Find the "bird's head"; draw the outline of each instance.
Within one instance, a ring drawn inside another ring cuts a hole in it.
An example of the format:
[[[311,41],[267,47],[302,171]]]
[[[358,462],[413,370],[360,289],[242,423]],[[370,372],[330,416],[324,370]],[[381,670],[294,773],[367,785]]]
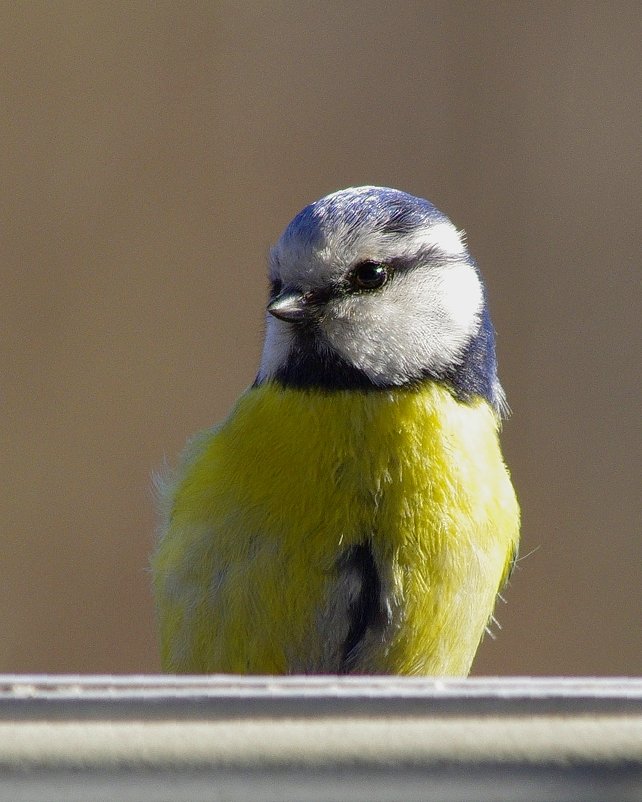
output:
[[[479,395],[486,398],[500,414],[504,408],[503,393],[497,378],[493,331],[488,313],[482,279],[461,235],[447,217],[429,202],[394,189],[368,186],[337,191],[305,207],[289,224],[270,254],[270,296],[265,344],[257,382],[272,380],[298,388],[373,390],[414,385],[427,380],[445,381],[463,401]]]

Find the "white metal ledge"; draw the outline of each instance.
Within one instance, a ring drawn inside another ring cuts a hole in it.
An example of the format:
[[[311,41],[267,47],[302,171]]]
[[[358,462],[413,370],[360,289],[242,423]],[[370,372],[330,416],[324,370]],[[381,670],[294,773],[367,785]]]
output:
[[[313,677],[0,676],[0,798],[1,802],[109,801],[199,802],[203,800],[238,800],[364,802],[522,802],[640,802],[642,798],[642,679],[533,679],[511,678],[454,680]]]

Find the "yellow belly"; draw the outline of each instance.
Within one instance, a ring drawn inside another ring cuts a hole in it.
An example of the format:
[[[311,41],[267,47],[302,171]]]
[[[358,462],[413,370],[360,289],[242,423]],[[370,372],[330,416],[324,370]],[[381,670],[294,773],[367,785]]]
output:
[[[166,497],[167,520],[153,563],[164,669],[173,672],[289,673],[336,671],[337,639],[340,635],[342,588],[337,585],[341,556],[351,546],[368,542],[376,563],[390,619],[382,632],[371,635],[352,671],[372,673],[466,675],[518,542],[519,509],[499,448],[495,415],[482,399],[469,404],[457,401],[444,386],[429,382],[419,389],[386,392],[304,392],[267,384],[246,391],[224,424],[194,440]]]

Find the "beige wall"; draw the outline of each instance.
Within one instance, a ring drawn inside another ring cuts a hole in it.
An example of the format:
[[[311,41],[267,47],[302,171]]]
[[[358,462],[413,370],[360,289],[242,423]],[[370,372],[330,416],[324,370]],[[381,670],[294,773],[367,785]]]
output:
[[[429,197],[463,227],[488,281],[503,378],[514,413],[504,430],[503,443],[524,508],[523,560],[498,611],[503,631],[482,646],[476,673],[631,674],[642,667],[640,449],[640,111],[639,3],[315,2],[76,2],[4,2],[0,7],[2,208],[0,322],[1,496],[0,671],[153,671],[158,668],[147,564],[154,524],[149,477],[153,469],[177,454],[188,434],[219,419],[254,375],[260,350],[266,249],[304,203],[344,185],[379,182]]]

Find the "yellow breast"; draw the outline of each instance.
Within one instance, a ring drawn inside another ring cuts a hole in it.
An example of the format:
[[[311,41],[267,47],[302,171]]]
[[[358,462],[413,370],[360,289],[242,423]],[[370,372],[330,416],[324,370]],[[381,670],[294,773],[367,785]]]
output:
[[[482,399],[469,404],[457,401],[446,388],[433,382],[412,390],[324,393],[287,389],[268,383],[247,391],[220,428],[200,435],[190,448],[167,498],[168,519],[153,563],[165,670],[187,672],[283,673],[336,671],[337,642],[343,637],[350,591],[340,571],[342,555],[352,546],[368,543],[379,573],[381,594],[388,613],[386,626],[365,641],[354,671],[378,673],[466,675],[517,546],[520,512],[499,448],[495,415]]]

